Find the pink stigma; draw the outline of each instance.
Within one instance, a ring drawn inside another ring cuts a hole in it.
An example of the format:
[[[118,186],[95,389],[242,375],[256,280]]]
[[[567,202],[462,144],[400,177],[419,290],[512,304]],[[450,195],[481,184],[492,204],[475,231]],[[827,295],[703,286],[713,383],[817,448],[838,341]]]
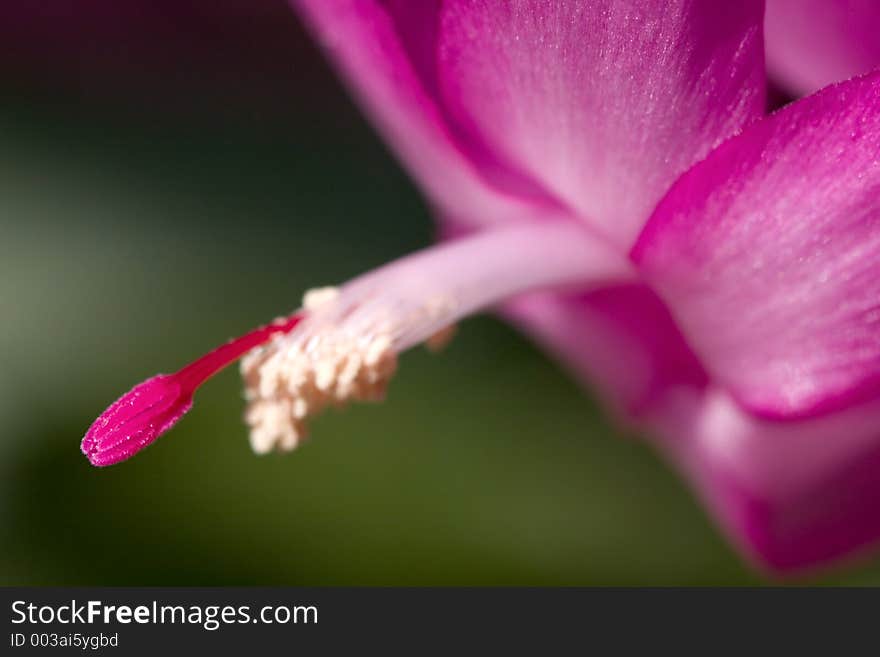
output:
[[[93,466],[103,467],[126,460],[150,444],[175,425],[192,406],[194,391],[205,381],[252,349],[264,343],[274,335],[291,331],[304,318],[300,313],[258,328],[215,349],[173,374],[159,374],[137,385],[115,402],[94,421],[82,440],[81,449]]]

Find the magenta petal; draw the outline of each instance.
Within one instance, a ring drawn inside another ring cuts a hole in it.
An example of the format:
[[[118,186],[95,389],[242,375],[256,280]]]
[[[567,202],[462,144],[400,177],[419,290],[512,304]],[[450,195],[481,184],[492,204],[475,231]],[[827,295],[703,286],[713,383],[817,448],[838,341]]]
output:
[[[449,125],[443,107],[439,104],[428,72],[432,69],[437,2],[429,0],[417,3],[399,0],[291,0],[291,4],[306,19],[366,111],[434,203],[461,228],[477,228],[532,213],[531,203],[495,188],[487,182],[479,163],[474,161],[468,144],[460,141]]]
[[[804,416],[836,409],[880,394],[880,73],[837,85],[791,105],[732,138],[680,178],[658,206],[633,251],[633,257],[669,305],[689,341],[709,369],[751,411],[774,417]]]
[[[470,229],[530,213],[530,206],[553,211],[565,204],[629,246],[651,208],[673,178],[722,139],[764,110],[764,70],[761,31],[762,1],[727,3],[616,0],[588,3],[537,2],[362,0],[291,0],[315,30],[372,117],[445,216]]]
[[[677,0],[609,0],[582,2],[447,0],[441,10],[437,39],[439,87],[451,115],[471,140],[486,144],[501,160],[513,162],[583,216],[596,222],[620,243],[629,247],[648,213],[674,178],[721,140],[764,111],[764,68],[761,32],[763,2],[751,0],[724,3]]]
[[[650,414],[655,406],[665,404],[667,394],[673,390],[701,391],[708,382],[705,372],[684,341],[665,306],[648,287],[634,283],[607,287],[577,296],[541,293],[522,296],[505,305],[503,314],[522,328],[554,355],[588,387],[595,387],[621,418],[631,421]]]
[[[767,0],[765,25],[767,60],[769,72],[788,88],[800,93],[809,93],[829,84],[845,80],[857,75],[867,73],[880,65],[880,3],[875,0]]]
[[[684,404],[675,412],[670,412],[661,424],[669,437],[659,445],[692,482],[711,511],[734,542],[761,567],[780,572],[799,571],[866,550],[880,538],[880,403],[876,401],[817,419],[781,423],[756,419],[721,391],[715,390],[693,405]]]

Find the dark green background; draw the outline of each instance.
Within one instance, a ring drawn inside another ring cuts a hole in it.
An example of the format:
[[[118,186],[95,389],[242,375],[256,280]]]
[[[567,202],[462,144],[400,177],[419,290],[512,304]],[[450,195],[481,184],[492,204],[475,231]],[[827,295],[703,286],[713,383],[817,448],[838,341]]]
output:
[[[297,306],[304,288],[340,281],[430,242],[431,219],[417,192],[338,87],[316,54],[305,46],[290,63],[289,92],[250,103],[218,82],[177,84],[152,106],[127,83],[84,98],[76,83],[56,88],[20,77],[5,87],[0,110],[0,495],[0,583],[23,584],[753,584],[761,581],[728,547],[682,484],[638,437],[617,435],[595,402],[514,330],[490,317],[468,320],[445,355],[407,354],[385,405],[353,407],[315,420],[312,440],[294,454],[255,457],[247,445],[237,371],[226,371],[198,394],[195,409],[174,431],[131,462],[98,471],[79,452],[79,438],[97,414],[131,385],[155,373],[174,369],[225,339]],[[810,582],[880,583],[880,565],[846,569]]]

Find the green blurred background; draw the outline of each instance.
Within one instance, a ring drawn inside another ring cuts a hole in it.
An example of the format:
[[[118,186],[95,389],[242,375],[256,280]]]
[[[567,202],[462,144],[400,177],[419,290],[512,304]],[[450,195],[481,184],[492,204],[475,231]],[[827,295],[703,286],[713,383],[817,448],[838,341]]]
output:
[[[519,584],[758,584],[762,582],[727,546],[685,487],[638,437],[619,435],[594,401],[513,329],[488,316],[468,321],[441,358],[416,351],[405,356],[386,403],[329,413],[313,423],[311,440],[294,454],[256,457],[247,445],[238,373],[227,370],[198,394],[195,410],[171,433],[134,460],[106,469],[93,469],[79,452],[79,439],[96,415],[131,385],[159,371],[171,371],[216,344],[296,306],[304,288],[338,282],[430,242],[431,218],[418,193],[350,102],[282,2],[269,2],[255,17],[230,2],[218,18],[206,2],[151,3],[172,14],[185,4],[191,19],[160,28],[140,16],[126,27],[81,27],[75,9],[40,15],[49,2],[18,25],[5,16],[0,115],[0,498],[0,584],[184,585],[235,584]],[[880,584],[879,563],[798,582]],[[88,11],[106,11],[109,5],[92,0]]]

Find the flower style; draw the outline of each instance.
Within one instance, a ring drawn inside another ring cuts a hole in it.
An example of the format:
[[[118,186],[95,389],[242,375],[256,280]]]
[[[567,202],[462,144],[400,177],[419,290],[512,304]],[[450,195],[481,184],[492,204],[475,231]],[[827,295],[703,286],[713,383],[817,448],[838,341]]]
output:
[[[457,320],[480,309],[496,306],[602,395],[621,418],[644,429],[695,487],[733,541],[758,563],[782,571],[814,565],[859,549],[880,535],[880,429],[880,280],[877,255],[880,237],[880,73],[830,87],[764,118],[763,1],[717,3],[706,0],[511,0],[430,0],[293,0],[362,103],[435,207],[444,242],[335,288],[308,294],[301,311],[171,375],[145,382],[117,402],[91,427],[82,447],[96,466],[118,462],[150,443],[187,411],[197,383],[254,346],[243,362],[254,450],[294,447],[302,438],[306,418],[329,404],[381,397],[401,352],[419,343],[440,341]]]

